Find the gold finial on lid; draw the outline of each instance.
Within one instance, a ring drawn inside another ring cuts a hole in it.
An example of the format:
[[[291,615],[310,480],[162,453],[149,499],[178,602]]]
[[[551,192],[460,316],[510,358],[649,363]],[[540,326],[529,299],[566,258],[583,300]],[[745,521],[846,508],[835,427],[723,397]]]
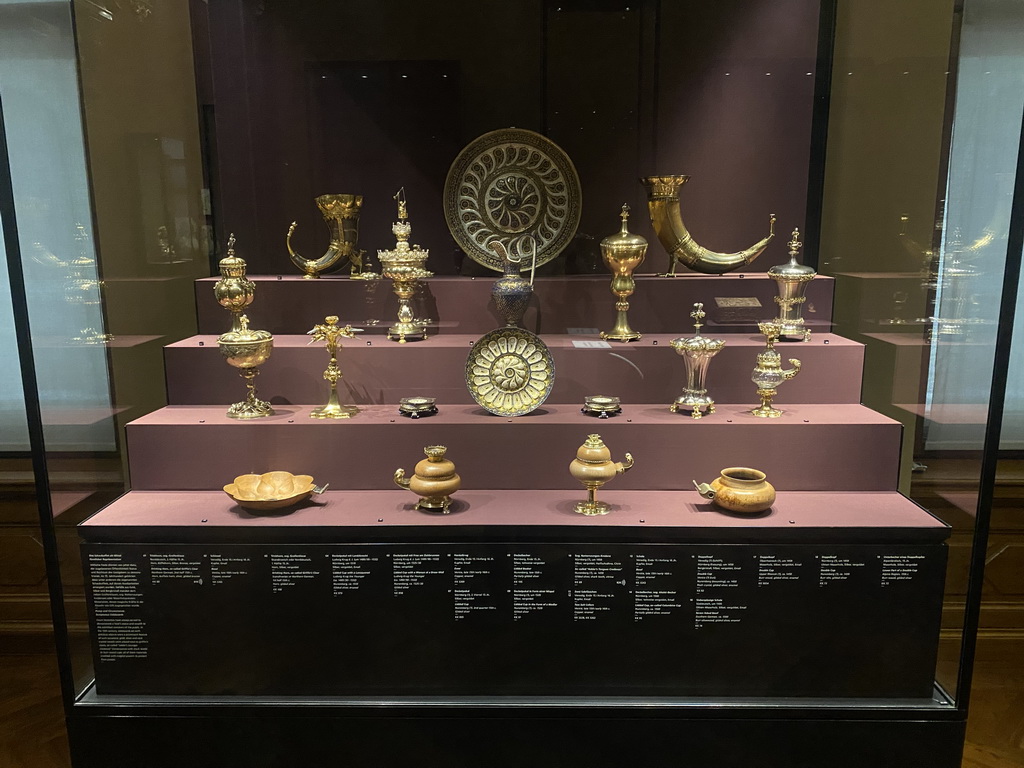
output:
[[[694,319],[695,333],[698,337],[700,334],[700,329],[703,325],[703,320],[706,316],[706,314],[703,310],[703,303],[698,302],[693,305],[695,310],[690,313],[690,316]]]
[[[407,207],[407,203],[405,195],[405,190],[403,185],[393,197],[393,199],[397,201],[398,211],[398,217],[399,221],[404,221],[408,219]]]
[[[792,238],[788,243],[789,249],[790,247],[789,255],[795,260],[802,246],[800,239],[799,229],[795,228],[792,233]]]
[[[620,216],[622,220],[621,234],[628,234],[627,224],[630,213],[630,207],[626,202],[622,206]]]

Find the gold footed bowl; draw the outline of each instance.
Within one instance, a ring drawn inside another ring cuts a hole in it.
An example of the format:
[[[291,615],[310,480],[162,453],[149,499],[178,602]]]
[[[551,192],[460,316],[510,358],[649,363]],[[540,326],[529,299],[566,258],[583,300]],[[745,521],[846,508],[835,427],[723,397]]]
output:
[[[327,489],[327,485],[319,487],[314,484],[312,476],[306,475],[295,475],[286,471],[274,471],[262,474],[248,474],[236,477],[232,483],[223,486],[223,490],[241,507],[254,511],[273,510],[297,504],[315,494],[323,493]]]

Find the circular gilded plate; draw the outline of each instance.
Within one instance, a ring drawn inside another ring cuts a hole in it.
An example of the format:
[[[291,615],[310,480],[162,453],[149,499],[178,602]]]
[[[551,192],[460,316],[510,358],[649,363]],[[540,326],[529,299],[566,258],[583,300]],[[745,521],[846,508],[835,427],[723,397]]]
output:
[[[502,259],[485,247],[493,239],[500,239],[511,253],[525,253],[522,242],[528,234],[537,240],[537,267],[555,258],[565,249],[575,235],[581,216],[581,195],[579,178],[574,165],[564,151],[544,136],[528,130],[509,128],[484,134],[465,147],[450,167],[444,190],[445,218],[453,237],[466,254],[482,265],[500,272],[503,266]]]
[[[548,348],[535,334],[520,328],[504,328],[489,332],[475,344],[467,360],[466,369],[467,386],[474,400],[489,412],[503,416],[519,416],[532,412],[544,402],[550,393],[554,382],[554,364]]]

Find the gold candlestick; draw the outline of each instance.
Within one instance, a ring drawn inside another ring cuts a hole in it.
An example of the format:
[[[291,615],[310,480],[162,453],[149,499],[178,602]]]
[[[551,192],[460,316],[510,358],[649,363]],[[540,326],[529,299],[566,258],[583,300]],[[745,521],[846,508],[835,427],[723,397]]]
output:
[[[615,306],[617,312],[615,324],[611,332],[601,332],[601,339],[627,342],[640,339],[641,335],[630,327],[627,314],[629,308],[628,297],[632,295],[635,289],[635,281],[631,273],[643,263],[648,245],[646,239],[639,235],[629,233],[627,225],[630,209],[627,204],[623,204],[620,215],[622,220],[620,232],[603,239],[600,245],[604,262],[612,272],[611,291],[617,298]]]
[[[389,339],[404,343],[409,339],[426,339],[426,326],[424,322],[415,319],[410,302],[415,293],[418,281],[422,278],[431,277],[433,273],[423,268],[430,252],[417,245],[411,246],[408,241],[411,233],[403,187],[394,196],[398,206],[398,221],[391,227],[397,241],[396,246],[393,250],[378,251],[378,259],[381,263],[383,276],[393,280],[393,291],[399,299],[398,321],[390,327],[387,335]]]
[[[340,346],[339,342],[340,338],[352,338],[363,329],[353,328],[349,325],[338,328],[338,316],[327,316],[323,324],[319,324],[306,333],[311,336],[310,343],[324,341],[330,357],[330,362],[323,375],[330,385],[330,392],[327,404],[313,409],[310,414],[310,418],[329,419],[337,419],[350,418],[360,411],[355,405],[342,405],[338,399],[337,383],[343,377],[337,362],[337,353]]]

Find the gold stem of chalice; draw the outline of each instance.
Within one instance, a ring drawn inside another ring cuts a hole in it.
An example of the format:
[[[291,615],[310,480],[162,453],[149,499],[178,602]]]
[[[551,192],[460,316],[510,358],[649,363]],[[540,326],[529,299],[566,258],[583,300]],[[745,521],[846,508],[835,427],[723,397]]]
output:
[[[782,416],[784,412],[773,407],[773,398],[776,390],[771,389],[758,389],[757,392],[761,399],[761,405],[750,411],[753,415],[764,418],[776,418]]]
[[[421,324],[416,322],[410,303],[416,291],[419,275],[408,276],[400,274],[394,278],[393,291],[399,300],[398,321],[389,328],[388,338],[393,340],[397,339],[399,343],[406,343],[406,339],[426,339],[426,328]]]
[[[259,372],[258,368],[254,367],[240,368],[239,373],[243,377],[247,390],[247,394],[244,400],[230,406],[226,415],[231,418],[243,420],[269,416],[275,414],[269,402],[259,399],[255,385],[255,379]]]
[[[642,335],[630,327],[627,314],[630,305],[625,298],[632,294],[635,283],[632,278],[629,278],[630,288],[627,293],[617,294],[618,298],[615,304],[616,313],[616,322],[611,332],[601,332],[601,338],[607,340],[613,340],[627,342],[641,339]]]
[[[596,496],[597,489],[601,487],[602,483],[586,484],[588,495],[587,501],[577,502],[574,507],[575,512],[588,516],[594,516],[605,515],[610,512],[610,505],[604,502],[597,501]]]

